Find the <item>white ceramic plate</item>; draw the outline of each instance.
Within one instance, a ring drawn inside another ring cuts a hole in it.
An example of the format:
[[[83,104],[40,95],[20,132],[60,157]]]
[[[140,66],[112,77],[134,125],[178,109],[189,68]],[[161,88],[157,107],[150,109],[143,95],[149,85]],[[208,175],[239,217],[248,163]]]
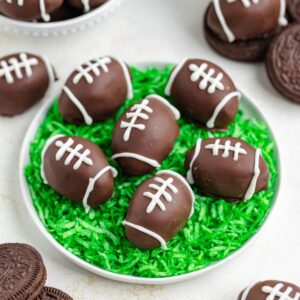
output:
[[[68,34],[77,32],[93,26],[99,22],[106,18],[118,7],[119,7],[124,0],[110,0],[99,7],[86,14],[84,14],[78,17],[63,21],[56,22],[42,23],[27,22],[23,21],[16,20],[0,15],[0,30],[12,34],[19,34],[27,36],[44,37],[67,35]]]
[[[253,117],[260,121],[262,121],[268,125],[270,134],[275,143],[275,152],[278,168],[278,176],[277,185],[275,189],[274,199],[272,207],[266,219],[264,224],[260,229],[258,233],[253,236],[239,249],[226,258],[203,269],[189,273],[177,276],[162,278],[146,278],[120,274],[110,272],[88,263],[71,253],[58,243],[46,229],[40,220],[34,207],[31,196],[29,192],[27,181],[24,175],[24,169],[29,161],[29,150],[31,142],[34,140],[36,133],[40,125],[43,121],[52,104],[52,101],[48,101],[40,110],[30,125],[24,138],[23,144],[21,149],[19,167],[19,176],[23,198],[30,215],[37,227],[51,244],[61,253],[76,264],[96,274],[110,279],[129,283],[148,284],[165,284],[174,283],[190,279],[200,275],[220,266],[235,257],[251,244],[257,236],[262,230],[273,211],[279,191],[280,183],[280,174],[281,176],[280,166],[279,149],[271,129],[266,119],[258,107],[252,99],[243,93],[243,99],[240,104],[244,111],[246,117]],[[148,63],[133,64],[140,68],[154,67],[163,68],[167,63],[148,62]]]

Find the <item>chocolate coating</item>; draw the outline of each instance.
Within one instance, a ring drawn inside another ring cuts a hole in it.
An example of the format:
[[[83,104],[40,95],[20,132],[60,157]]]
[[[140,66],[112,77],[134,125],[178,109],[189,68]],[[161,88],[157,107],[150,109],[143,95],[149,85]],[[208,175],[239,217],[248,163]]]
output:
[[[51,18],[50,22],[57,22],[66,20],[74,18],[79,16],[82,14],[79,10],[75,9],[67,4],[65,1],[64,4],[56,10],[50,14]]]
[[[193,206],[193,196],[187,187],[187,183],[183,177],[180,179],[174,174],[163,171],[145,181],[139,186],[134,195],[132,200],[126,217],[126,221],[143,227],[159,235],[167,242],[184,227],[191,213]],[[129,241],[135,246],[142,249],[152,249],[161,246],[161,243],[153,237],[143,232],[126,225],[126,235]],[[163,190],[170,195],[171,199],[170,202],[154,188],[151,188],[150,185],[162,186],[166,180],[171,180],[171,184],[177,189],[177,193],[173,191],[168,187]],[[155,205],[152,211],[147,214],[147,210],[152,200],[143,193],[147,193],[158,194],[160,200],[164,206],[164,211],[159,205]],[[156,182],[157,178],[163,179],[163,182]]]
[[[44,286],[47,275],[43,260],[37,250],[30,246],[25,244],[13,243],[15,244],[4,244],[0,245],[0,296],[1,300],[12,300],[35,299],[40,293]]]
[[[218,66],[210,62],[199,59],[188,59],[179,70],[174,80],[170,90],[170,94],[174,102],[174,103],[183,114],[203,127],[207,127],[207,123],[212,117],[217,107],[224,98],[237,90],[233,82],[226,72]],[[233,96],[217,115],[214,124],[214,126],[209,129],[226,129],[229,124],[233,122],[238,111],[238,96]],[[208,92],[214,83],[209,81],[205,88],[201,89],[200,86],[204,81],[204,73],[193,81],[192,78],[194,71],[190,70],[190,65],[195,65],[198,67],[205,65],[206,63],[207,67],[204,71],[206,75],[212,68],[214,71],[210,79],[213,80],[222,73],[222,78],[219,82],[223,87],[223,91],[217,87],[213,93]]]
[[[5,15],[11,18],[19,20],[28,21],[38,20],[42,17],[41,13],[40,0],[25,0],[23,5],[18,5],[18,0],[12,0],[12,3],[10,3],[6,0],[2,0],[0,3],[0,11]],[[45,5],[46,13],[51,13],[57,9],[63,4],[63,0],[44,0]]]
[[[255,38],[248,40],[235,40],[234,42],[230,43],[219,38],[217,34],[211,30],[207,24],[207,13],[206,13],[204,28],[205,37],[208,43],[214,50],[220,54],[225,57],[236,61],[251,62],[261,61],[265,58],[268,48],[274,37],[279,33],[282,28],[278,26],[273,30],[260,37]]]
[[[278,27],[278,21],[280,13],[280,0],[263,0],[256,3],[251,3],[250,7],[245,7],[241,1],[235,1],[231,3],[226,0],[220,0],[220,7],[227,24],[237,40],[247,40],[259,37]],[[213,4],[211,4],[208,11],[207,20],[207,24],[212,31],[217,34],[220,39],[224,41],[228,41],[226,36],[217,16],[215,8]]]
[[[297,103],[300,103],[300,92],[299,88],[300,82],[300,67],[299,60],[300,34],[299,36],[300,28],[300,24],[296,24],[288,27],[277,36],[273,41],[270,47],[267,55],[266,64],[267,72],[270,80],[274,87],[285,97]]]
[[[102,151],[98,146],[83,138],[76,136],[62,136],[50,141],[44,150],[42,170],[44,171],[44,178],[51,187],[57,192],[65,196],[76,203],[83,203],[83,200],[89,185],[89,180],[95,177],[100,171],[109,166],[108,162]],[[94,182],[93,188],[89,194],[87,201],[88,206],[96,208],[101,204],[103,204],[112,197],[114,189],[114,182],[111,170],[108,170]],[[60,144],[64,144],[71,138],[73,140],[68,150],[64,152],[62,157],[57,160],[57,156],[63,147],[56,145],[58,141],[63,142]],[[91,152],[86,157],[92,161],[92,164],[91,164],[83,160],[76,169],[76,164],[84,157],[83,153],[87,150]],[[80,157],[76,155],[68,162],[71,156],[70,151],[78,146],[79,148],[78,153],[82,156]],[[78,145],[82,145],[84,147],[79,147]]]
[[[134,153],[155,161],[159,164],[166,158],[173,148],[173,145],[180,132],[178,124],[176,122],[176,118],[170,108],[165,104],[158,100],[156,96],[149,96],[144,100],[139,102],[127,109],[117,122],[114,128],[112,140],[112,150],[114,155],[117,155],[121,153]],[[151,173],[156,167],[137,159],[129,157],[122,157],[116,159],[117,162],[126,173],[130,175],[141,175]],[[127,142],[124,138],[129,129],[121,124],[133,122],[133,118],[129,117],[131,113],[133,113],[132,109],[137,105],[140,105],[144,101],[148,101],[148,106],[153,112],[141,111],[147,115],[143,118],[139,117],[135,120],[134,125],[142,126],[142,130],[133,127],[131,130]]]
[[[28,109],[43,98],[51,84],[50,76],[44,59],[37,55],[26,53],[17,53],[6,56],[0,59],[0,115],[13,116],[22,113]],[[26,56],[26,61],[34,62],[29,68],[29,73],[27,73],[26,68],[22,66],[21,57]],[[8,66],[11,70],[7,72],[4,71],[4,65]],[[19,67],[14,67],[13,64],[17,63]],[[51,66],[49,66],[53,73],[52,76],[55,76]],[[16,74],[20,72],[20,75]]]
[[[254,171],[256,162],[256,150],[243,140],[231,137],[223,138],[211,138],[201,141],[201,149],[198,155],[195,155],[196,146],[187,153],[185,165],[187,171],[191,170],[194,182],[202,192],[210,196],[225,199],[229,201],[240,201],[244,200],[247,192],[250,187],[251,182],[255,175]],[[268,167],[261,155],[259,155],[258,167],[260,171],[256,182],[254,186],[254,192],[256,193],[267,188],[270,175]],[[234,147],[239,148],[237,143],[240,143],[240,148],[247,153],[238,153],[236,161],[234,158],[235,152]],[[211,146],[219,141],[219,149],[215,155]],[[228,148],[228,151],[225,151],[225,144],[230,142],[232,148]],[[195,161],[191,164],[194,157]]]
[[[79,101],[87,113],[91,118],[93,122],[100,122],[112,117],[127,98],[128,94],[128,87],[123,68],[117,60],[111,57],[104,57],[102,58],[85,63],[80,67],[88,71],[87,77],[81,77],[79,81],[73,81],[78,77],[79,71],[77,70],[72,72],[65,85]],[[68,94],[63,90],[59,100],[59,109],[63,117],[69,122],[77,124],[86,122],[82,113],[70,98]],[[105,69],[99,65],[96,66],[97,74],[89,68],[89,64],[96,64],[100,60],[104,60]],[[126,73],[128,71],[128,77],[131,76],[130,71],[125,64]]]
[[[288,13],[292,20],[297,21],[295,22],[300,22],[300,0],[289,0],[288,3]]]
[[[246,289],[239,294],[238,300],[242,300],[244,295],[244,300],[264,300],[271,299],[269,300],[290,299],[300,299],[300,287],[294,284],[286,282],[274,280],[268,280],[266,281],[258,282],[251,287]],[[288,294],[286,289],[290,289],[290,292]],[[282,293],[287,293],[284,298]],[[273,295],[273,297],[270,296]]]
[[[84,10],[83,0],[67,0],[67,3],[71,6],[77,9]],[[91,9],[95,8],[103,4],[109,0],[88,0],[89,5],[88,5],[90,8]]]

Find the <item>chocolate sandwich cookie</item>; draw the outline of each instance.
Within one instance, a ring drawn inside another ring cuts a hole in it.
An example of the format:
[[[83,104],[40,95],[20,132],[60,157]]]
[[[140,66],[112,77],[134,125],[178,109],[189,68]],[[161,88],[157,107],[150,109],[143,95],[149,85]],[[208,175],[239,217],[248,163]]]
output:
[[[300,76],[299,63],[300,53],[299,49],[300,45],[300,24],[296,24],[290,26],[276,37],[272,43],[268,51],[266,63],[267,72],[270,79],[275,88],[285,97],[295,102],[300,103]]]
[[[46,270],[41,256],[35,249],[28,245],[14,243],[16,244],[4,244],[0,245],[0,300],[34,300],[41,292],[45,284],[46,278]]]
[[[287,21],[285,17],[286,4],[285,0],[255,1],[242,1],[214,0],[209,6],[205,15],[205,35],[208,42],[212,48],[222,55],[233,60],[244,61],[257,61],[265,57],[268,46],[276,33],[280,30],[282,26],[287,25]]]
[[[293,21],[300,22],[300,0],[289,0],[288,3],[288,14],[289,16]]]
[[[72,300],[74,299],[62,291],[58,289],[50,287],[44,287],[41,293],[36,299],[37,300]]]

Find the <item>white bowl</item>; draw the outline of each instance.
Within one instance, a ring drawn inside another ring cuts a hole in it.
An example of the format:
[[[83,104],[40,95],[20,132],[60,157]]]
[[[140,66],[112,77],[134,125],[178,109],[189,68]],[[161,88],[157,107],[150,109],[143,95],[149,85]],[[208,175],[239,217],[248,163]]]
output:
[[[110,0],[97,8],[88,13],[82,15],[68,20],[55,22],[43,23],[38,23],[21,21],[12,19],[2,15],[0,15],[0,31],[6,32],[12,34],[16,34],[28,36],[41,37],[59,36],[77,32],[93,26],[99,22],[106,18],[118,7],[119,7],[124,0]]]
[[[196,277],[222,265],[235,257],[250,245],[262,230],[270,216],[271,215],[278,197],[280,185],[280,179],[281,171],[278,144],[266,119],[258,107],[253,100],[242,92],[243,96],[243,99],[239,105],[244,109],[246,117],[253,117],[267,124],[271,136],[275,144],[275,153],[277,161],[278,171],[278,176],[277,185],[275,188],[274,200],[270,211],[263,225],[258,232],[254,235],[239,249],[226,258],[203,269],[189,273],[172,277],[160,278],[146,278],[128,275],[118,274],[107,271],[84,261],[67,250],[55,240],[51,234],[46,229],[40,220],[34,207],[28,187],[27,181],[24,175],[24,169],[29,161],[29,150],[31,142],[34,140],[37,130],[45,117],[52,104],[52,100],[47,102],[40,110],[30,125],[25,136],[21,149],[19,165],[19,176],[23,198],[23,199],[31,217],[37,227],[51,244],[61,253],[76,264],[91,272],[110,279],[129,283],[146,284],[169,284],[187,280]],[[163,68],[167,63],[148,62],[136,64],[134,65],[142,69],[149,67]]]

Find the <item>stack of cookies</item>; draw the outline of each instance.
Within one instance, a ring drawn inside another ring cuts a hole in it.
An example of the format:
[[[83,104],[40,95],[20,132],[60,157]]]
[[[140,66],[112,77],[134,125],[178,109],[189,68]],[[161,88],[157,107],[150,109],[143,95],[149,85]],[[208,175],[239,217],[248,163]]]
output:
[[[72,300],[72,298],[60,290],[50,287],[45,286],[47,276],[47,272],[42,258],[38,251],[29,245],[16,243],[14,244],[4,244],[0,245],[0,299],[5,300],[11,299],[18,300]]]

